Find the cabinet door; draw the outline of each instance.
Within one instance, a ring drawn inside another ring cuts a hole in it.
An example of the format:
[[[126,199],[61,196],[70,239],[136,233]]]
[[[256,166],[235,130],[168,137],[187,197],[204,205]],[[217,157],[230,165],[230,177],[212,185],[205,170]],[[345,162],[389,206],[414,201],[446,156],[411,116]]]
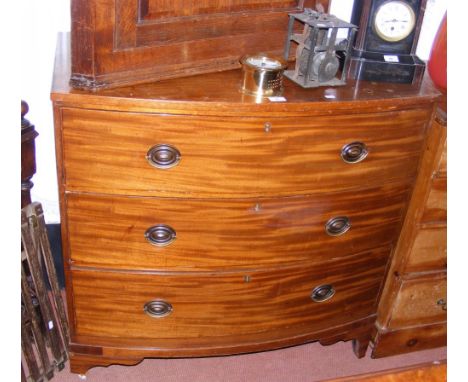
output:
[[[260,51],[282,53],[286,35],[288,20],[287,13],[300,12],[306,7],[327,10],[329,0],[220,0],[216,1],[162,0],[72,0],[72,85],[79,87],[102,87],[145,82],[152,80],[222,70],[239,66],[239,59],[242,55]]]

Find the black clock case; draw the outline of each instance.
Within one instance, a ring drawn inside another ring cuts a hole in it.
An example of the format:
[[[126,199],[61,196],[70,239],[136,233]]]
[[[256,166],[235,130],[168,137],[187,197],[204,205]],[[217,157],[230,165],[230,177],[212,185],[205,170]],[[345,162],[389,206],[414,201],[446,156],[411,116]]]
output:
[[[419,84],[424,74],[425,64],[415,53],[427,0],[402,0],[411,6],[416,16],[416,24],[411,34],[401,41],[395,42],[388,42],[379,37],[373,27],[373,19],[378,8],[389,0],[354,0],[351,22],[360,28],[354,45],[348,74],[351,78],[363,80],[382,82],[407,83]],[[398,62],[390,62],[384,57],[389,56],[397,56]]]

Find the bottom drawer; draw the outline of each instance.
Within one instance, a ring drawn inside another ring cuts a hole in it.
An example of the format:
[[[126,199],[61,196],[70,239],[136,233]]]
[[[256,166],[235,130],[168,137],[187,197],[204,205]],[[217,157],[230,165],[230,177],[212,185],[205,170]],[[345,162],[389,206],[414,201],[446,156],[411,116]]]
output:
[[[429,276],[403,281],[394,307],[389,327],[393,329],[397,328],[428,324],[446,321],[447,282],[445,273],[435,276]]]
[[[447,324],[445,322],[433,324],[413,327],[393,330],[379,331],[373,341],[374,343],[372,354],[372,358],[377,358],[391,356],[411,352],[440,347],[447,345]]]
[[[385,248],[357,254],[344,259],[306,266],[241,272],[204,272],[130,273],[76,269],[72,271],[73,303],[75,321],[73,334],[77,336],[108,337],[118,337],[122,339],[148,339],[148,345],[157,344],[157,339],[178,338],[226,337],[247,334],[282,330],[288,328],[297,328],[297,333],[306,333],[329,328],[369,316],[375,312],[377,296],[381,285],[389,250]]]

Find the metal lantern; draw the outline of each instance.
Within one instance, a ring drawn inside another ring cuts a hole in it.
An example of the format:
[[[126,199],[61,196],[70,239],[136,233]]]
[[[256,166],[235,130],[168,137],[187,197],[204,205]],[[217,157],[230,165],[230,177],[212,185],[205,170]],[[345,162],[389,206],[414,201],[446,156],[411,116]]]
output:
[[[350,53],[357,27],[332,15],[318,12],[307,8],[302,14],[289,14],[288,34],[283,58],[288,59],[290,54],[291,42],[297,43],[295,69],[285,71],[284,76],[303,87],[308,88],[323,86],[333,86],[344,85],[349,64]],[[303,25],[303,33],[293,33],[297,22]],[[339,33],[345,36],[339,38]]]

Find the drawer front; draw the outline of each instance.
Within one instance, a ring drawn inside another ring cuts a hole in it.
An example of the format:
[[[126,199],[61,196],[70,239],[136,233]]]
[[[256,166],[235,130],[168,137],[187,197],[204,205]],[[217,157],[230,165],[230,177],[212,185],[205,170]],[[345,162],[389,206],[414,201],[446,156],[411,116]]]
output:
[[[447,346],[447,322],[428,325],[380,332],[379,331],[373,341],[374,345],[372,351],[371,357],[376,358],[392,356],[406,353],[413,352],[440,347]],[[439,379],[433,379],[434,382]]]
[[[445,275],[441,277],[423,278],[403,281],[397,298],[395,304],[389,326],[391,328],[395,328],[415,326],[440,322],[445,322],[447,317],[446,311],[447,307],[447,281]]]
[[[113,337],[124,339],[149,339],[148,345],[157,344],[158,340],[169,338],[182,338],[187,340],[186,346],[190,347],[190,338],[229,336],[241,335],[281,330],[285,328],[297,327],[300,333],[324,329],[366,317],[375,312],[377,295],[379,291],[389,249],[380,249],[373,252],[361,253],[342,261],[333,260],[324,265],[278,269],[274,270],[224,273],[185,273],[181,272],[153,274],[146,273],[103,272],[88,270],[72,270],[73,299],[75,318],[74,334],[78,336]]]
[[[422,218],[422,223],[446,222],[447,218],[447,178],[434,178],[432,182],[431,188],[426,204]]]
[[[62,108],[63,150],[65,185],[67,190],[152,196],[214,196],[245,196],[300,194],[320,190],[333,191],[380,184],[393,180],[412,179],[416,173],[426,122],[430,115],[430,109],[420,109],[363,115],[284,118],[264,118],[200,117],[95,111]],[[347,163],[342,158],[342,151],[347,161],[358,160],[367,152],[367,156],[357,163]],[[349,145],[356,142],[362,143],[366,146]]]
[[[439,160],[438,168],[436,173],[438,177],[447,177],[447,142],[445,142],[443,151],[441,155],[440,162]]]
[[[70,255],[74,265],[109,268],[159,270],[174,268],[181,270],[262,266],[306,261],[323,263],[332,258],[339,258],[360,251],[385,245],[395,240],[407,198],[407,185],[387,185],[380,188],[367,189],[359,193],[351,192],[303,197],[286,197],[282,198],[210,200],[99,196],[71,193],[66,196],[70,251]],[[343,233],[333,231],[333,224],[338,228],[342,228]]]
[[[405,267],[405,272],[416,272],[435,271],[439,270],[444,271],[447,267],[447,231],[446,227],[428,227],[419,230],[418,232],[409,257],[408,262]]]

